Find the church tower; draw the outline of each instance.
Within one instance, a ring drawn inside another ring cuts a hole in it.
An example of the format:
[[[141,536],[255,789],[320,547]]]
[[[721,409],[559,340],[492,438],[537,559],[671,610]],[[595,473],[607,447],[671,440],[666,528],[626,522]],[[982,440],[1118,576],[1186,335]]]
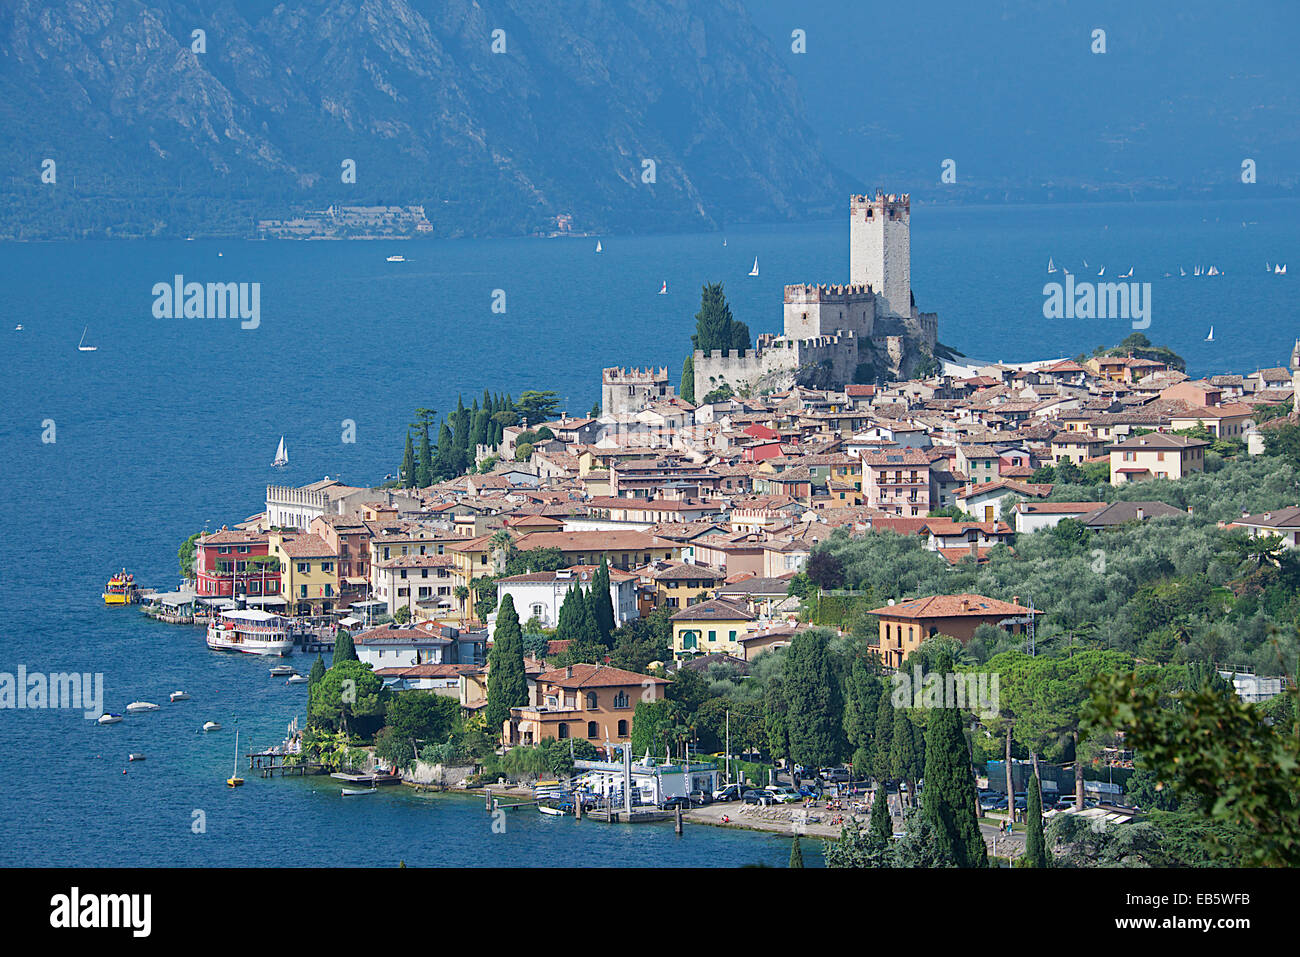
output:
[[[876,316],[910,319],[912,314],[910,276],[910,194],[886,194],[878,190],[874,197],[859,195],[851,196],[850,251],[850,284],[870,284],[877,298]]]

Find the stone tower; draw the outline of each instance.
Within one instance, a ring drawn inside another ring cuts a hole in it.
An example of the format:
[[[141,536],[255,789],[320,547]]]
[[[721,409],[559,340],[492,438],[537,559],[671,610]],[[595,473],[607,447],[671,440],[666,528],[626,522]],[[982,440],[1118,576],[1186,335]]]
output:
[[[876,315],[910,319],[912,314],[910,276],[910,194],[886,194],[878,190],[874,197],[855,195],[851,197],[850,245],[850,284],[869,284],[877,297]]]

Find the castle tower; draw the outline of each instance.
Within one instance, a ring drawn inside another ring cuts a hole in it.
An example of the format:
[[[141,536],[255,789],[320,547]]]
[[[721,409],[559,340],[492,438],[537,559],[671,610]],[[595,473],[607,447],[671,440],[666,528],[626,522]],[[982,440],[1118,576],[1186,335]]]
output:
[[[850,284],[869,284],[876,295],[876,315],[909,319],[911,315],[910,260],[910,194],[886,194],[878,190],[873,198],[858,194],[851,198],[850,247]]]
[[[1293,395],[1293,415],[1300,416],[1300,339],[1296,339],[1290,361],[1290,367],[1292,375]]]

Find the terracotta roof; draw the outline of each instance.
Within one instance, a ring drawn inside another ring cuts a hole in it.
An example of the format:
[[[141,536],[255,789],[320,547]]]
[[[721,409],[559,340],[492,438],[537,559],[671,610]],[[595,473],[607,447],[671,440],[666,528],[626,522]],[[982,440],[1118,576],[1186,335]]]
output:
[[[713,599],[708,601],[697,603],[679,611],[669,618],[673,621],[713,620],[730,621],[753,621],[756,616],[730,602],[719,599]]]
[[[287,537],[282,541],[281,548],[290,558],[335,557],[335,552],[320,536],[312,534]]]
[[[662,685],[669,683],[663,679],[633,672],[606,665],[580,664],[571,665],[572,675],[565,667],[545,672],[538,676],[538,681],[566,688],[581,688],[600,687]]]
[[[976,616],[980,617],[1017,616],[1028,614],[1030,609],[1024,606],[975,594],[933,596],[915,599],[875,609],[868,613],[890,617],[917,619]],[[1036,610],[1033,614],[1043,614],[1042,610]]]

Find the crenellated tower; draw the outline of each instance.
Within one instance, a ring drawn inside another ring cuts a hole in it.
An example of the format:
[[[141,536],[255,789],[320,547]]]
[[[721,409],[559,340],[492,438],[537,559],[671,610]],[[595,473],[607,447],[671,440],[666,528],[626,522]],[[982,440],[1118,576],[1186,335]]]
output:
[[[875,196],[855,195],[851,197],[850,220],[850,283],[869,285],[877,297],[876,316],[910,319],[912,315],[910,273],[910,194],[887,194],[877,189]]]

